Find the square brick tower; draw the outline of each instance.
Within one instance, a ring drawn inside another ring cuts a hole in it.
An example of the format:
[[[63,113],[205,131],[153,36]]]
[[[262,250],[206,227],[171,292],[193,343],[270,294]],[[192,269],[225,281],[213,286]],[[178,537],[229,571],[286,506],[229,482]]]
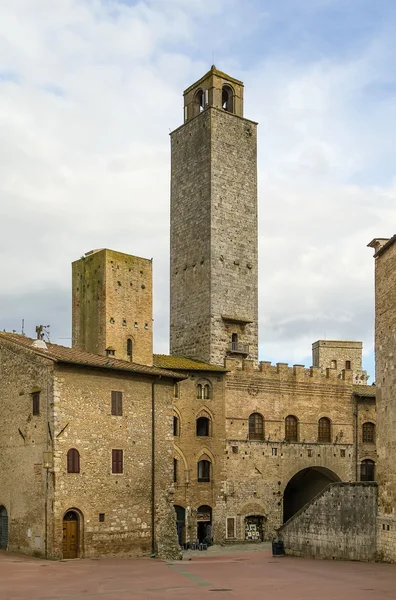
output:
[[[171,134],[171,235],[170,286],[170,354],[182,355],[221,365],[227,356],[258,360],[258,240],[257,217],[257,124],[243,117],[243,83],[213,68],[184,92],[184,124]]]
[[[152,264],[150,260],[106,249],[89,251],[80,259],[72,263],[72,346],[85,351],[105,355],[145,365],[152,365],[153,340],[152,335]]]

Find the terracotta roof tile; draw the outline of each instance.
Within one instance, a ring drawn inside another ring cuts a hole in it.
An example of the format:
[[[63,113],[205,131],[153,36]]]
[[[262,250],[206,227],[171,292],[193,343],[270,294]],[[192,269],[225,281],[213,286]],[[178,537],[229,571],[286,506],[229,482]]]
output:
[[[155,366],[160,368],[193,371],[205,371],[226,372],[227,370],[223,367],[209,363],[188,358],[181,356],[154,354],[153,357],[153,361]]]
[[[43,349],[31,346],[35,340],[22,335],[5,332],[0,332],[0,342],[2,338],[27,348],[31,351],[37,354],[45,357],[55,362],[66,363],[97,368],[113,369],[113,370],[168,377],[183,379],[179,372],[177,373],[154,366],[153,367],[125,361],[116,358],[98,355],[85,352],[77,348],[72,348],[58,345],[46,342],[47,349]]]
[[[375,397],[376,395],[376,387],[372,385],[353,385],[353,393],[356,395],[369,397]]]

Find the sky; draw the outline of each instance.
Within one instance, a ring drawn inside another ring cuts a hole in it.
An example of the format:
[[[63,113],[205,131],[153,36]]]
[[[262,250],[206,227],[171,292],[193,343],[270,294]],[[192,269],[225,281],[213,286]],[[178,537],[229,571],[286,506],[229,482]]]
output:
[[[259,206],[259,321],[260,360],[311,365],[311,344],[318,339],[362,340],[364,344],[364,364],[374,382],[374,261],[367,243],[375,237],[391,237],[396,231],[396,185],[393,159],[396,124],[396,72],[394,68],[396,5],[392,0],[194,0],[16,0],[0,3],[0,329],[20,331],[23,318],[26,334],[33,336],[36,324],[50,324],[51,342],[69,345],[71,336],[71,263],[93,248],[105,247],[153,259],[154,281],[154,339],[156,352],[168,352],[169,304],[169,187],[170,171],[169,132],[183,123],[183,90],[203,75],[212,65],[245,82],[245,117],[259,122],[258,155]]]

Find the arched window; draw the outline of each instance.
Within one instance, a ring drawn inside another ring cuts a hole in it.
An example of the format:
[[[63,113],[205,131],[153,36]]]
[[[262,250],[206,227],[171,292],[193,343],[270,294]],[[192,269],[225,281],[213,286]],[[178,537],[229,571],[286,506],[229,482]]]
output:
[[[80,471],[80,456],[78,450],[74,448],[70,448],[67,454],[67,472],[70,473],[79,473]]]
[[[318,426],[318,442],[324,442],[322,443],[331,442],[331,424],[330,419],[329,419],[325,417],[321,417],[323,418],[319,419]]]
[[[174,415],[173,418],[173,435],[175,436],[179,436],[180,434],[180,421],[178,417],[179,416]]]
[[[195,102],[196,106],[195,113],[198,114],[204,110],[205,106],[205,96],[204,91],[200,89],[196,92],[195,97]]]
[[[205,437],[206,436],[210,436],[210,419],[206,417],[202,416],[196,420],[196,435],[199,436]]]
[[[367,422],[363,424],[362,429],[362,439],[363,443],[374,443],[375,441],[375,427],[374,423],[370,422]]]
[[[197,474],[198,482],[210,482],[211,468],[211,464],[209,460],[208,460],[203,459],[198,462],[198,472]]]
[[[128,338],[130,339],[127,339],[127,355],[132,361],[133,347],[132,339]]]
[[[225,111],[233,113],[234,111],[234,93],[232,88],[228,85],[224,85],[222,89],[222,107]]]
[[[248,436],[250,440],[260,440],[264,439],[264,423],[262,415],[258,413],[254,413],[249,416],[249,434]]]
[[[198,383],[196,388],[197,392],[197,399],[203,400],[207,400],[211,398],[211,387],[209,383]]]
[[[368,459],[361,461],[360,470],[360,480],[363,481],[374,481],[375,479],[375,462],[372,460]]]
[[[297,442],[298,440],[298,421],[296,417],[292,415],[290,415],[286,417],[285,422],[285,440],[289,442]]]

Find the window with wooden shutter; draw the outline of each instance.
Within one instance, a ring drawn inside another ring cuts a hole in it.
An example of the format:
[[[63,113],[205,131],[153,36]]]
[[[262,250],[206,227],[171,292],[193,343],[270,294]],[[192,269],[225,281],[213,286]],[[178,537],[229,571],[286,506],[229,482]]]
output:
[[[80,471],[80,456],[78,450],[74,448],[70,448],[67,454],[67,472],[70,473],[79,473]]]
[[[296,417],[292,415],[288,415],[285,420],[285,440],[289,442],[297,442],[298,440],[298,421]]]
[[[114,416],[122,416],[122,392],[118,391],[112,391],[111,394],[111,414]]]
[[[112,452],[112,473],[123,473],[123,450],[119,449],[113,449]]]

